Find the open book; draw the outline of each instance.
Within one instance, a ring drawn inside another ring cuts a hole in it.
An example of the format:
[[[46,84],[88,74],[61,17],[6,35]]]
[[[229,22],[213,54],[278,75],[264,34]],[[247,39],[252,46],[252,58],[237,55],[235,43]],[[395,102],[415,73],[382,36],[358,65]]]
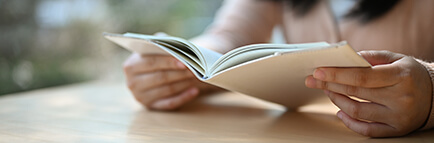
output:
[[[182,38],[167,36],[156,36],[130,33],[122,34],[117,34],[103,33],[106,38],[131,51],[143,54],[162,54],[171,55],[179,60],[187,66],[194,74],[200,80],[226,89],[280,104],[290,108],[298,107],[319,97],[321,90],[312,89],[305,87],[304,80],[307,76],[312,74],[315,68],[320,67],[370,67],[370,64],[360,56],[345,42],[334,44],[329,44],[325,42],[294,44],[257,44],[249,45],[237,48],[224,54],[221,54],[194,44]]]

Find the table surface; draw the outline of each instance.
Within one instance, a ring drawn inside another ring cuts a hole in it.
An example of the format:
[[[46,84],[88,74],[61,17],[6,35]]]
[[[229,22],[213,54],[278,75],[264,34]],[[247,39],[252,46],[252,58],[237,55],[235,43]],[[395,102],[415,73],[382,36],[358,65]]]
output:
[[[335,115],[337,108],[326,100],[303,107],[297,112],[286,111],[279,106],[267,103],[242,95],[229,92],[203,96],[180,109],[176,111],[166,112],[148,111],[136,102],[123,83],[105,82],[98,81],[78,84],[7,95],[0,97],[0,142],[126,142],[186,142],[190,143],[195,142],[206,143],[221,142],[248,143],[265,142],[269,143],[290,142],[404,142],[434,142],[434,131],[417,132],[400,138],[371,138],[360,135],[346,128]]]

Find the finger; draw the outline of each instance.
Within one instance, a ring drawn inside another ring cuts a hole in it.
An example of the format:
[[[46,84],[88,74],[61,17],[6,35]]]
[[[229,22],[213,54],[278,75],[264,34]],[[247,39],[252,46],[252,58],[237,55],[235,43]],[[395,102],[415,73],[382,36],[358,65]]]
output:
[[[186,69],[186,66],[175,58],[170,56],[158,55],[145,55],[133,54],[124,64],[124,69],[126,73],[135,74],[140,74],[144,73],[157,71],[162,70],[173,70]]]
[[[387,107],[375,103],[367,102],[360,102],[350,98],[347,96],[332,92],[328,92],[328,95],[330,99],[334,104],[351,117],[357,119],[361,119],[371,121],[386,123],[390,122],[389,119],[391,112]]]
[[[402,76],[401,72],[402,72],[400,67],[392,64],[382,65],[375,66],[371,68],[319,68],[314,71],[313,78],[324,81],[331,82],[348,85],[355,86],[370,88],[374,88],[390,86],[394,85],[401,81]]]
[[[147,74],[137,75],[128,79],[128,86],[130,89],[145,90],[146,90],[157,87],[162,85],[180,81],[183,80],[189,79],[194,77],[194,75],[188,70],[172,70],[168,71],[164,71],[149,73]]]
[[[192,86],[193,80],[184,80],[182,81],[173,83],[159,87],[152,89],[144,91],[139,91],[136,98],[137,100],[146,106],[149,107],[151,103],[157,100],[171,96],[175,95],[185,90],[191,86]]]
[[[197,88],[191,88],[177,95],[163,99],[158,100],[151,104],[151,109],[164,110],[172,110],[180,107],[190,101],[194,99],[198,95],[199,91]]]
[[[319,89],[326,90],[345,95],[350,96],[356,97],[361,99],[371,101],[380,104],[385,105],[389,103],[391,101],[387,99],[390,98],[391,90],[390,92],[389,87],[381,88],[367,88],[352,86],[335,83],[330,82],[326,82],[314,79],[312,76],[308,76],[305,81],[306,86],[310,88],[314,88]]]
[[[405,57],[405,55],[394,53],[387,51],[360,51],[359,54],[372,65],[375,66],[375,65],[386,64],[392,63],[404,57]]]
[[[377,137],[396,136],[400,136],[397,133],[395,128],[389,125],[380,123],[372,122],[367,122],[358,120],[351,117],[347,114],[342,111],[338,111],[337,115],[343,122],[348,128],[356,132],[365,136],[373,137]]]

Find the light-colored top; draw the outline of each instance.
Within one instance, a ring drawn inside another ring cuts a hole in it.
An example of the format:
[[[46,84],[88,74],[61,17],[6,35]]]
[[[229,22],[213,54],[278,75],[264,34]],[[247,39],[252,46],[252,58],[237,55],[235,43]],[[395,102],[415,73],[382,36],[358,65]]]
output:
[[[193,40],[198,44],[214,50],[223,53],[240,46],[256,43],[267,43],[270,39],[274,26],[280,26],[287,43],[300,43],[324,41],[331,43],[338,42],[344,40],[348,41],[356,51],[365,50],[386,50],[407,55],[413,56],[417,58],[430,61],[434,60],[434,0],[403,0],[398,3],[388,12],[377,19],[364,24],[360,23],[358,19],[344,19],[340,21],[336,21],[331,11],[328,1],[319,1],[308,14],[302,17],[297,17],[288,4],[277,1],[267,0],[227,0],[219,12],[215,20],[205,33]],[[434,82],[434,64],[421,61],[430,73],[432,79]],[[427,123],[424,128],[432,128],[434,125],[434,109],[432,109]]]

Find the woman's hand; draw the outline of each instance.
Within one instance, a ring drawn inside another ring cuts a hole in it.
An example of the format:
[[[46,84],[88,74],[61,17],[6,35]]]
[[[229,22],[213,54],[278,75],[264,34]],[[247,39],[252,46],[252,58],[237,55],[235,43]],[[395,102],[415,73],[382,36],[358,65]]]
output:
[[[136,99],[138,101],[149,109],[164,110],[171,110],[176,109],[187,103],[187,102],[192,100],[199,95],[199,91],[214,88],[207,84],[198,81],[190,71],[180,62],[176,59],[170,56],[158,55],[146,55],[132,54],[124,63],[124,69],[128,85],[129,88]]]
[[[305,82],[306,86],[312,88],[323,89],[333,103],[341,109],[337,115],[347,127],[356,132],[366,136],[375,137],[381,137],[400,136],[405,135],[420,128],[427,120],[430,110],[432,98],[432,87],[429,74],[424,66],[411,57],[386,51],[364,51],[359,53],[374,67],[370,68],[319,68],[314,71],[313,76],[307,77]],[[355,97],[360,99],[352,98]]]

